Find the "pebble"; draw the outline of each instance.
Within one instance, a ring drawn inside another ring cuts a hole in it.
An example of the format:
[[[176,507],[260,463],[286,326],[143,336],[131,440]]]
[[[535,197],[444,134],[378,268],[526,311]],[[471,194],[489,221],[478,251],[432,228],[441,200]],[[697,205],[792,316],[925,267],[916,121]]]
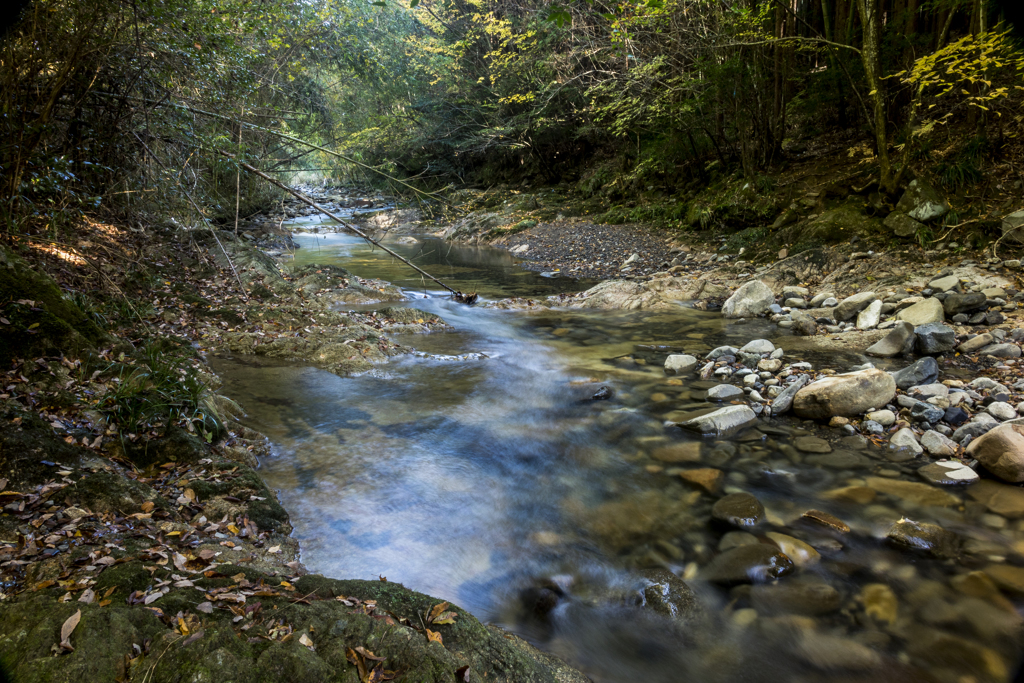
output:
[[[775,545],[799,567],[804,567],[816,564],[820,561],[820,555],[815,549],[805,542],[788,535],[775,532],[769,532],[764,535],[771,540]]]
[[[896,420],[896,415],[890,410],[884,409],[869,412],[865,416],[867,420],[873,421],[886,428],[894,424]]]

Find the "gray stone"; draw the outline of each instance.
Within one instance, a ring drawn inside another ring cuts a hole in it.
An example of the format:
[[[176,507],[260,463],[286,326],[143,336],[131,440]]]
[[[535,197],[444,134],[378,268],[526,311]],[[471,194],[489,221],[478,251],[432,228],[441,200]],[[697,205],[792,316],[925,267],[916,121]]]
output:
[[[865,419],[861,424],[861,430],[866,433],[872,435],[880,435],[884,433],[885,427],[880,423],[871,419]],[[891,411],[885,411],[891,413]]]
[[[817,325],[814,319],[807,314],[800,311],[792,311],[792,330],[797,334],[803,336],[814,336],[817,332]]]
[[[796,656],[816,668],[825,671],[864,671],[878,668],[883,662],[882,656],[869,647],[846,637],[840,637],[808,630],[802,631],[798,641],[793,649]]]
[[[910,217],[906,214],[898,211],[893,211],[885,218],[884,225],[892,231],[897,237],[911,237],[919,233],[917,232],[924,228],[924,224]]]
[[[987,412],[998,420],[1003,421],[1015,419],[1018,417],[1016,409],[1008,403],[1000,401],[995,401],[986,407]]]
[[[986,433],[975,438],[967,448],[966,454],[976,459],[990,472],[1005,481],[1014,483],[1024,481],[1024,424],[1007,423],[996,427]]]
[[[896,210],[904,213],[915,220],[925,223],[941,218],[949,211],[950,207],[936,190],[922,179],[915,179],[909,184],[908,188],[896,206]]]
[[[952,328],[940,322],[934,322],[915,327],[914,332],[917,336],[917,344],[918,352],[924,355],[930,355],[937,354],[952,350],[955,345],[955,333]]]
[[[830,453],[832,449],[828,442],[818,437],[810,436],[802,436],[795,439],[793,445],[801,452],[822,454],[826,453]]]
[[[792,572],[794,567],[792,560],[773,546],[761,543],[735,547],[720,554],[698,573],[698,577],[709,582],[724,584],[747,583],[761,583],[782,577]]]
[[[711,513],[712,518],[738,527],[745,528],[756,526],[764,519],[765,511],[764,507],[753,495],[743,492],[728,495],[717,501],[712,508]]]
[[[810,295],[810,291],[808,288],[796,286],[785,286],[782,291],[782,296],[784,299],[793,298],[801,298],[805,299]]]
[[[904,428],[899,430],[890,437],[889,444],[891,448],[906,449],[915,454],[921,454],[923,450],[912,430],[908,428]]]
[[[836,297],[832,296],[827,298],[819,304],[821,308],[829,308],[836,307],[839,302]]]
[[[1003,234],[1006,235],[1007,240],[1020,244],[1024,244],[1024,208],[1006,216],[1001,225]]]
[[[895,394],[897,384],[891,374],[875,369],[868,370],[825,377],[807,385],[798,392],[794,400],[794,411],[801,417],[816,419],[829,419],[834,416],[843,416],[850,417],[862,414],[866,410],[889,403]]]
[[[833,587],[820,581],[791,579],[786,582],[772,582],[753,586],[751,593],[751,604],[760,614],[771,615],[778,613],[787,613],[808,616],[820,616],[837,611],[842,605],[841,594]]]
[[[866,419],[877,423],[882,427],[888,427],[895,423],[896,419],[896,415],[891,410],[885,409],[870,412],[865,415]]]
[[[799,298],[791,298],[783,300],[784,306],[790,308],[803,309],[807,308],[807,303],[805,299]]]
[[[942,419],[944,415],[944,410],[934,405],[922,401],[918,401],[911,407],[911,415],[915,420],[928,422],[930,424],[934,424]]]
[[[837,321],[845,321],[852,318],[869,305],[877,298],[874,292],[863,292],[848,297],[841,302],[836,306],[835,315]]]
[[[753,317],[764,313],[774,302],[774,295],[770,288],[759,280],[753,280],[741,286],[725,303],[722,308],[722,315],[727,318],[736,318]]]
[[[824,292],[820,293],[811,299],[810,304],[811,308],[816,308],[822,305],[824,301],[831,298],[835,298],[835,294],[832,292]]]
[[[1022,353],[1020,347],[1012,343],[1004,343],[1002,344],[992,344],[981,349],[978,353],[980,355],[1006,359],[1013,359],[1020,358]]]
[[[959,277],[955,275],[951,275],[936,279],[928,283],[927,287],[937,292],[948,292],[958,287],[959,283]]]
[[[949,457],[955,455],[957,448],[957,444],[947,437],[934,430],[928,430],[921,436],[921,444],[930,455],[938,457]]]
[[[690,355],[674,354],[667,357],[664,366],[665,370],[679,375],[691,373],[696,368],[699,363],[698,359]]]
[[[942,302],[934,298],[926,298],[919,302],[898,312],[895,318],[913,324],[915,327],[935,322],[941,322],[945,319],[945,314]]]
[[[857,329],[862,330],[868,330],[873,329],[879,324],[882,306],[882,301],[876,299],[858,314],[856,325]]]
[[[749,342],[739,349],[741,353],[760,354],[770,354],[775,351],[775,347],[773,343],[768,340],[762,339],[757,339]]]
[[[744,391],[739,387],[729,384],[720,384],[708,390],[707,395],[708,400],[717,401],[725,401],[739,398],[744,396]]]
[[[707,435],[716,435],[720,436],[733,434],[757,424],[757,416],[749,407],[742,405],[730,405],[701,416],[679,423],[680,427]]]
[[[955,430],[951,438],[957,443],[962,445],[967,438],[976,439],[994,428],[999,423],[993,422],[970,421],[964,424]]]
[[[906,390],[913,386],[933,383],[937,381],[939,373],[938,365],[934,358],[930,357],[924,357],[909,366],[898,371],[891,373],[897,387],[901,389]]]
[[[916,339],[914,332],[914,327],[911,323],[898,321],[892,331],[883,338],[865,350],[866,355],[881,357],[892,357],[909,353],[913,349]]]
[[[959,293],[954,292],[947,295],[943,302],[944,311],[946,315],[951,317],[955,315],[975,310],[985,306],[987,297],[979,292]]]
[[[949,387],[938,382],[934,383],[914,386],[909,389],[908,393],[921,400],[926,400],[933,397],[945,397],[949,395]]]
[[[796,395],[810,380],[810,376],[802,373],[798,378],[775,397],[771,405],[771,411],[773,416],[781,415],[789,411]]]

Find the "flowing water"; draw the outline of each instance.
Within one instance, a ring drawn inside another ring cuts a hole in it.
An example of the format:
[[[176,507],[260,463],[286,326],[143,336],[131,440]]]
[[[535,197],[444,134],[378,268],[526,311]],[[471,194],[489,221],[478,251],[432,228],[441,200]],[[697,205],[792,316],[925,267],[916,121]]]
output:
[[[905,460],[857,440],[793,419],[775,419],[731,439],[703,440],[664,423],[707,410],[704,393],[715,383],[666,376],[660,365],[673,349],[701,356],[716,346],[767,337],[785,350],[789,338],[763,321],[740,324],[689,307],[667,312],[500,311],[454,304],[410,276],[402,264],[345,236],[301,236],[296,261],[330,263],[407,287],[416,299],[407,304],[442,316],[454,330],[398,339],[424,353],[396,358],[375,373],[344,379],[316,369],[242,358],[215,359],[229,394],[246,408],[253,426],[269,436],[275,447],[260,471],[290,512],[307,567],[329,576],[387,580],[454,602],[483,620],[498,623],[571,661],[598,681],[716,681],[935,680],[953,683],[1007,680],[1018,657],[1019,606],[994,585],[1012,586],[1024,556],[1023,507],[997,515],[960,489],[925,485],[915,473],[922,460]],[[524,271],[505,252],[428,241],[397,246],[431,272],[487,297],[544,295],[579,289],[585,284]],[[709,563],[724,550],[753,542],[788,546],[798,565],[790,576],[759,584],[704,581]],[[903,517],[957,531],[964,545],[954,560],[901,549],[884,542],[890,526]],[[750,492],[766,507],[766,521],[743,532],[711,520],[711,507],[724,493]],[[701,605],[695,613],[666,593],[655,607],[650,588],[639,598],[657,568],[668,568],[692,585]],[[679,475],[711,468],[725,472],[720,490],[711,495]],[[802,518],[810,508],[830,512],[852,527],[846,534]],[[802,357],[818,366],[844,368],[867,359]],[[603,386],[612,397],[593,400]]]

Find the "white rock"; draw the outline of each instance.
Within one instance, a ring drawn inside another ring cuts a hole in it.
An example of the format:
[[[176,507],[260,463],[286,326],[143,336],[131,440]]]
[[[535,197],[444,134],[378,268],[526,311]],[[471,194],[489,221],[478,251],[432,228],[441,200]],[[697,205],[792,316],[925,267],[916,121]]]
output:
[[[765,339],[755,339],[740,348],[740,352],[752,354],[772,354],[776,349],[773,343]]]
[[[1004,421],[1018,418],[1017,417],[1017,411],[1009,403],[997,401],[990,404],[987,408],[987,412],[999,420]]]
[[[743,390],[731,384],[720,384],[708,390],[707,397],[710,400],[721,401],[730,400],[736,398],[742,397],[744,394]]]
[[[896,419],[896,415],[890,410],[884,409],[870,412],[865,415],[866,419],[875,421],[884,427],[888,427],[895,423]]]
[[[753,280],[741,286],[724,304],[722,308],[722,315],[726,318],[736,318],[753,317],[764,313],[774,302],[774,294],[770,288],[759,280]]]
[[[875,328],[879,323],[883,302],[880,300],[875,300],[859,313],[857,319],[856,327],[861,330],[869,330]]]
[[[676,374],[683,374],[691,372],[696,368],[699,363],[698,359],[691,355],[679,354],[673,354],[668,356],[664,364],[665,370],[673,372]]]
[[[919,443],[916,436],[912,430],[904,427],[891,436],[889,443],[892,448],[907,449],[918,455],[924,451]]]
[[[937,456],[946,457],[954,455],[957,449],[957,444],[947,437],[936,431],[932,430],[928,430],[921,436],[921,444],[930,455]]]

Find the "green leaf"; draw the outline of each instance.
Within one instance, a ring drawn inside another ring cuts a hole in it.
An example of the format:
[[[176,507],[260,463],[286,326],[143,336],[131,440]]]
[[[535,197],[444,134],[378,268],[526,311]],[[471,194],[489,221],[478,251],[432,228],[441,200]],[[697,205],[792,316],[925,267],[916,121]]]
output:
[[[410,8],[414,8],[419,4],[419,0],[410,0]]]

